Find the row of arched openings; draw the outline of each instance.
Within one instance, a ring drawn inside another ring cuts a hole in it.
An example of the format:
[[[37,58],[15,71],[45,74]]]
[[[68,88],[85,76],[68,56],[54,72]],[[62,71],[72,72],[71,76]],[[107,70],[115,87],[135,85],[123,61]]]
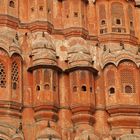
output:
[[[93,76],[92,72],[88,71],[80,70],[79,71],[75,71],[70,74],[70,78],[72,91],[74,93],[78,92],[82,91],[80,92],[85,92],[85,94],[88,90],[90,93],[93,93],[93,88],[94,82],[93,84],[94,80],[93,82]]]
[[[52,91],[56,92],[57,88],[57,81],[58,83],[57,72],[55,70],[49,69],[39,69],[35,70],[35,76],[34,74],[35,78],[35,83],[36,91],[40,91],[44,90],[48,91]]]
[[[18,64],[14,61],[13,63],[12,61],[11,68],[11,81],[12,89],[16,90],[18,86],[19,81],[19,77]],[[7,72],[6,67],[2,61],[0,61],[0,88],[6,88],[7,86]]]
[[[105,76],[106,82],[105,80],[106,84],[107,90],[109,94],[114,94],[116,93],[116,89],[118,86],[118,82],[119,84],[119,88],[121,93],[126,93],[130,94],[131,93],[135,93],[136,91],[136,77],[135,75],[137,71],[136,65],[131,62],[125,62],[121,63],[118,67],[117,69],[114,65],[108,65],[107,67],[107,71],[105,75],[107,76]]]

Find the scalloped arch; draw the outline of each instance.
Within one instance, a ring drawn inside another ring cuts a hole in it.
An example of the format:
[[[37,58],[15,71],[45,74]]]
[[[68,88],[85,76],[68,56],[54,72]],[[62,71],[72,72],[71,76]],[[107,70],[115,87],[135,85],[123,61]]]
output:
[[[116,61],[117,62],[111,61],[109,61],[109,60],[103,64],[102,68],[104,69],[108,64],[112,64],[116,66],[116,67],[120,65],[119,64],[123,61],[130,61],[134,63],[138,68],[139,66],[140,65],[136,63],[134,59],[130,58],[122,58]]]
[[[2,47],[0,43],[0,50],[1,50],[7,54],[7,56],[11,57],[10,56],[10,54],[8,49],[6,49],[3,45]]]
[[[108,65],[112,65],[116,67],[118,66],[113,62],[109,61],[111,62],[106,63],[103,67],[104,70]]]
[[[20,57],[22,61],[24,60],[23,56],[20,54],[16,52],[12,53],[10,56],[10,58],[15,57],[15,55]]]
[[[133,63],[138,67],[139,66],[135,63],[136,62],[130,59],[124,59],[120,60],[117,64],[118,67],[122,62],[127,62],[125,61]]]

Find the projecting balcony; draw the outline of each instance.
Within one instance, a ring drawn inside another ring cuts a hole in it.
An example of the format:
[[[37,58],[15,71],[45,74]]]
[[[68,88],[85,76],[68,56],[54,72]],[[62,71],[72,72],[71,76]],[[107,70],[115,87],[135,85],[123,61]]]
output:
[[[113,34],[114,32],[117,33],[126,33],[126,29],[122,27],[113,27],[112,30]]]

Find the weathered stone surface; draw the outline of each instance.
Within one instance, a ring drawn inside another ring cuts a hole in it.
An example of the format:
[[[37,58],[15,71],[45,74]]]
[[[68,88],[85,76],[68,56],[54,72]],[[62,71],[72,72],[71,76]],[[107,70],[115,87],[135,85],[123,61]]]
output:
[[[140,1],[138,0],[4,0],[0,2],[0,140],[140,140],[140,71],[140,62]]]

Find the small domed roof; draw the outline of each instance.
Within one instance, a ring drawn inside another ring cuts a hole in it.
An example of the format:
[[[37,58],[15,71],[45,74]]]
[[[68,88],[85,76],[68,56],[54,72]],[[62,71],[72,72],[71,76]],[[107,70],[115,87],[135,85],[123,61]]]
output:
[[[76,136],[74,140],[89,140],[87,139],[94,140],[99,140],[99,138],[94,134],[92,130],[87,130],[83,131],[80,135]]]
[[[75,53],[82,52],[86,54],[89,54],[90,56],[90,53],[88,49],[84,46],[79,44],[77,44],[71,47],[70,48],[68,52],[68,54]]]
[[[51,128],[48,127],[42,130],[42,131],[37,134],[37,139],[48,138],[51,136],[51,137],[56,139],[61,140],[61,138],[60,134]]]
[[[32,42],[32,51],[33,61],[33,65],[46,64],[56,65],[56,50],[52,40],[50,36],[48,35],[43,34],[45,33],[38,33],[36,37]]]
[[[40,33],[36,36],[38,37],[32,42],[32,47],[33,49],[38,48],[44,48],[49,49],[53,51],[57,51],[55,49],[55,47],[50,36],[49,35],[45,35],[45,33]]]
[[[73,46],[69,49],[68,54],[68,61],[70,66],[74,66],[78,65],[89,66],[92,64],[92,58],[89,51],[85,46],[78,44]]]

